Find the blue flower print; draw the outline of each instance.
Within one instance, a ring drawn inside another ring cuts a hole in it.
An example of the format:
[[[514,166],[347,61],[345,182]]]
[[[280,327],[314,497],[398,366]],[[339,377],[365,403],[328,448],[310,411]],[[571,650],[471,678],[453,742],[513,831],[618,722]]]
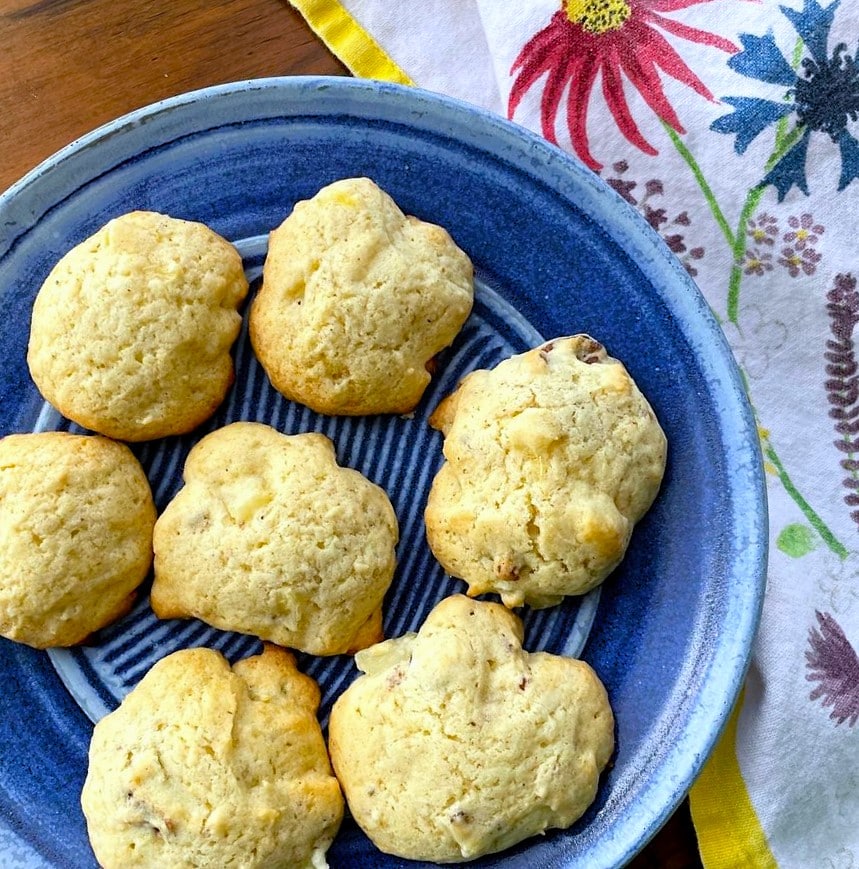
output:
[[[828,54],[829,35],[839,0],[824,8],[815,0],[806,0],[801,12],[781,5],[780,11],[789,21],[801,39],[808,54],[802,61],[798,73],[790,64],[776,44],[772,32],[762,36],[741,34],[742,50],[728,59],[729,66],[742,75],[763,82],[785,87],[785,97],[781,102],[755,97],[725,97],[724,101],[733,107],[733,112],[716,120],[710,127],[714,131],[736,135],[735,150],[741,155],[756,137],[783,118],[794,116],[795,126],[784,139],[786,147],[769,167],[760,185],[774,185],[780,202],[794,185],[807,195],[806,159],[810,136],[815,132],[825,133],[840,149],[841,167],[838,190],[842,190],[859,175],[859,142],[848,129],[848,123],[859,119],[859,53],[849,54],[846,44],[840,43]]]

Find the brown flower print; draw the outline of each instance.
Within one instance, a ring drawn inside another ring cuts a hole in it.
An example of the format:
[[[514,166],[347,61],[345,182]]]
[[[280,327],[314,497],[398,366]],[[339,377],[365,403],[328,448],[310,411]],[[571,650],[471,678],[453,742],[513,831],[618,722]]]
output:
[[[757,245],[773,246],[778,235],[779,231],[777,218],[765,212],[763,212],[757,216],[748,220],[746,232],[749,238]]]
[[[782,253],[777,262],[787,269],[791,277],[798,277],[801,271],[806,275],[813,275],[822,258],[821,254],[808,245],[801,250],[791,247],[782,248]]]
[[[753,250],[746,250],[744,264],[744,271],[746,275],[754,275],[761,276],[773,269],[773,254],[767,251],[762,251],[757,248]]]
[[[701,246],[689,247],[684,233],[676,231],[677,227],[685,228],[691,226],[691,219],[685,210],[670,219],[666,208],[652,204],[651,199],[664,195],[664,186],[661,180],[654,178],[645,181],[643,194],[639,189],[638,181],[624,177],[629,168],[627,161],[621,160],[612,164],[612,169],[617,175],[606,178],[607,184],[611,187],[624,199],[639,210],[652,228],[660,234],[670,249],[679,259],[690,276],[695,277],[698,273],[692,262],[703,258],[706,250]]]
[[[791,230],[784,234],[783,241],[793,245],[796,251],[802,251],[808,246],[814,246],[824,232],[824,227],[820,224],[814,223],[813,216],[809,213],[805,213],[800,216],[790,216],[788,220]]]
[[[859,657],[838,623],[830,614],[816,611],[817,625],[810,628],[808,638],[809,648],[805,653],[807,672],[806,681],[819,683],[809,694],[809,700],[815,701],[819,699],[824,707],[831,707],[830,718],[840,725],[846,721],[851,728],[859,719]]]
[[[859,362],[856,357],[853,335],[855,327],[859,322],[859,295],[856,278],[851,274],[838,274],[835,279],[834,285],[827,295],[827,312],[829,316],[831,337],[826,342],[825,357],[827,378],[825,382],[827,397],[830,406],[829,417],[835,421],[835,428],[838,438],[832,443],[845,456],[840,462],[841,466],[847,473],[842,482],[847,492],[844,498],[845,504],[853,509],[850,515],[854,522],[859,526],[859,377]]]

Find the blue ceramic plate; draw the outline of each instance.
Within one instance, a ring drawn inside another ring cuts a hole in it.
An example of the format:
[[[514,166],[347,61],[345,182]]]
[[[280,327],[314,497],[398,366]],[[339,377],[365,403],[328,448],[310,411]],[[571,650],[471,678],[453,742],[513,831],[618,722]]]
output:
[[[0,197],[0,432],[76,428],[42,401],[27,374],[25,359],[31,304],[42,281],[60,255],[119,213],[145,208],[206,223],[239,246],[252,284],[258,284],[268,233],[297,202],[343,176],[370,176],[407,212],[445,226],[476,263],[477,295],[474,313],[456,342],[441,358],[439,373],[412,418],[323,418],[274,394],[242,334],[235,348],[237,381],[217,415],[194,435],[136,446],[161,509],[179,487],[183,458],[200,435],[235,419],[263,420],[286,432],[319,430],[333,438],[340,463],[357,468],[388,490],[402,526],[398,571],[384,609],[388,637],[418,627],[434,602],[464,586],[444,576],[426,547],[421,516],[428,485],[440,462],[440,436],[426,426],[427,415],[463,374],[555,336],[588,331],[624,362],[652,403],[669,437],[669,462],[662,493],[636,531],[628,556],[599,592],[550,610],[525,612],[526,648],[583,655],[606,683],[617,718],[617,753],[589,813],[568,831],[555,831],[474,866],[607,867],[623,864],[642,848],[680,802],[713,745],[737,694],[746,666],[763,596],[766,522],[764,492],[755,428],[732,357],[699,292],[654,231],[597,177],[539,138],[488,113],[418,90],[349,79],[295,78],[245,82],[192,93],[131,114],[68,146]],[[112,709],[155,660],[180,646],[215,645],[233,661],[257,650],[254,638],[217,632],[196,621],[158,622],[144,598],[130,615],[77,650],[43,653],[0,639],[0,863],[6,866],[94,867],[79,803],[92,721]],[[394,867],[405,862],[382,856],[347,819],[329,855],[332,867]],[[333,700],[356,673],[350,658],[304,658],[299,662],[322,686],[324,723]]]

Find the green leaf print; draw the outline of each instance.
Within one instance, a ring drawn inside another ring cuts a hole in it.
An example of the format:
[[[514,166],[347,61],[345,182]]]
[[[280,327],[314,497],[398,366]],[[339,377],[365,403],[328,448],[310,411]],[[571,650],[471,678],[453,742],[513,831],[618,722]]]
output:
[[[787,525],[779,534],[776,543],[778,549],[793,558],[800,558],[817,548],[817,540],[813,531],[808,527],[798,523]]]

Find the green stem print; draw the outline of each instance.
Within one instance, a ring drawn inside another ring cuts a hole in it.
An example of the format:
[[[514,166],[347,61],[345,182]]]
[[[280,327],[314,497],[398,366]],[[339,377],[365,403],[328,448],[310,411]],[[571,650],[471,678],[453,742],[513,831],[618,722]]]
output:
[[[820,536],[833,553],[843,559],[847,557],[849,553],[848,549],[838,540],[826,524],[808,503],[794,485],[783,464],[771,444],[767,435],[762,434],[761,438],[764,457],[774,468],[785,490],[795,502],[810,524]]]
[[[742,263],[746,245],[745,229],[750,219],[755,212],[765,189],[764,184],[760,183],[749,190],[741,210],[736,231],[731,247],[733,259],[728,287],[727,302],[727,320],[738,326],[740,288],[743,275]],[[797,126],[789,134],[785,133],[786,119],[782,119],[785,124],[780,124],[776,131],[776,139],[774,149],[765,164],[765,169],[768,173],[800,138],[801,132]]]
[[[719,205],[715,195],[694,156],[682,140],[679,134],[668,124],[663,121],[663,126],[671,139],[676,149],[687,164],[692,172],[718,225],[724,234],[729,246],[733,248],[735,244],[735,236]]]
[[[746,246],[746,225],[755,212],[765,189],[762,181],[748,191],[739,214],[736,230],[732,230],[712,188],[707,181],[703,171],[692,153],[674,129],[662,123],[676,149],[691,171],[715,220],[726,240],[732,255],[732,266],[728,284],[727,305],[727,320],[738,326],[740,289],[743,275],[742,265]],[[777,128],[774,148],[765,165],[767,173],[801,137],[801,130],[797,127],[787,134],[785,130],[786,124]]]
[[[742,262],[746,244],[745,227],[756,209],[764,190],[763,185],[758,185],[749,191],[741,209],[733,245],[731,246],[732,264],[728,285],[727,304],[727,320],[738,326],[739,301],[740,287],[743,275]]]
[[[726,301],[726,320],[740,328],[740,297],[744,272],[743,268],[747,245],[747,229],[759,205],[767,185],[763,179],[748,190],[740,209],[735,229],[731,227],[728,219],[696,158],[678,133],[663,121],[663,126],[678,153],[690,170],[716,223],[725,239],[731,258],[731,267],[728,279]],[[763,454],[769,465],[769,470],[777,476],[785,491],[796,504],[811,526],[830,549],[841,558],[847,558],[848,551],[796,487],[759,420],[757,410],[753,407],[760,435]],[[787,116],[781,118],[776,126],[772,151],[765,163],[764,178],[799,141],[804,132],[798,123],[790,130]],[[793,69],[797,69],[802,58],[804,45],[802,40],[798,39],[791,59]],[[747,395],[749,390],[746,382]]]

